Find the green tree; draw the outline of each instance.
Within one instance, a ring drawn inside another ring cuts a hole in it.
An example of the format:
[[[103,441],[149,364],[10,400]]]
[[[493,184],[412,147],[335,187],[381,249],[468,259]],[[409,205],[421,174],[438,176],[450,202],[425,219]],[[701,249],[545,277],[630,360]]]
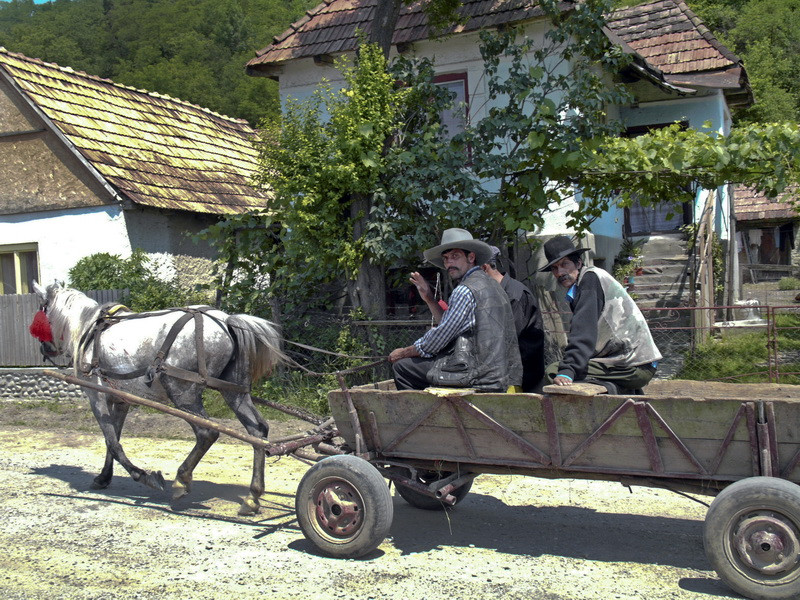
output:
[[[364,225],[370,217],[374,204],[373,192],[377,188],[384,161],[384,146],[395,124],[396,105],[393,101],[393,83],[386,69],[385,59],[377,47],[368,45],[360,49],[357,67],[342,66],[347,87],[338,93],[325,87],[308,103],[290,102],[280,128],[267,132],[260,147],[262,166],[261,183],[272,188],[274,194],[271,210],[280,217],[281,239],[284,249],[281,260],[298,266],[305,264],[329,281],[332,273],[343,274],[352,304],[364,308],[369,316],[383,314],[384,298],[374,292],[383,288],[383,267],[380,260],[364,260],[369,251],[364,246],[366,235]]]
[[[800,0],[752,0],[743,7],[736,25],[728,34],[733,50],[740,55],[749,73],[756,102],[753,106],[742,113],[739,118],[752,122],[767,122],[781,120],[798,120],[800,116],[800,61],[797,50],[800,46]]]
[[[80,259],[69,271],[70,286],[85,291],[92,290],[115,289],[128,290],[121,301],[135,311],[157,310],[177,306],[200,303],[202,299],[201,295],[194,291],[183,289],[174,281],[164,281],[156,277],[151,270],[151,261],[143,250],[135,249],[127,259],[107,253],[97,253]]]

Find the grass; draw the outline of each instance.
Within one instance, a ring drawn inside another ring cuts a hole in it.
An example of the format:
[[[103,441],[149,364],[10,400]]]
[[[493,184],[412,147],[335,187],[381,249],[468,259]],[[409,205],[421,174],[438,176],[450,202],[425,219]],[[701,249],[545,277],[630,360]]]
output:
[[[720,339],[711,339],[687,354],[683,369],[675,376],[680,379],[733,381],[744,383],[760,383],[769,381],[768,338],[766,331],[724,337]],[[777,314],[776,319],[778,362],[777,366],[781,383],[800,384],[800,315]]]
[[[253,387],[253,395],[284,405],[297,407],[319,416],[327,416],[329,413],[327,401],[327,393],[330,389],[339,388],[332,377],[311,377],[295,371],[290,371],[265,380]],[[231,419],[235,416],[220,393],[216,390],[206,389],[204,393],[204,406],[210,418]],[[256,407],[266,420],[284,421],[293,418],[286,413],[272,408],[257,404]]]

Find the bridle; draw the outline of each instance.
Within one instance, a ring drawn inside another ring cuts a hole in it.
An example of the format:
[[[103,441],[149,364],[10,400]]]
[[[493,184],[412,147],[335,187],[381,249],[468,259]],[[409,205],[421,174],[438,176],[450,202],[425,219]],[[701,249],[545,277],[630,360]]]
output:
[[[40,339],[40,352],[43,357],[43,361],[50,361],[55,366],[59,366],[54,362],[53,358],[62,354],[64,352],[55,344],[50,327],[50,320],[47,315],[47,311],[49,307],[49,302],[46,298],[40,304],[39,312],[43,315],[50,333],[50,339],[48,340]]]

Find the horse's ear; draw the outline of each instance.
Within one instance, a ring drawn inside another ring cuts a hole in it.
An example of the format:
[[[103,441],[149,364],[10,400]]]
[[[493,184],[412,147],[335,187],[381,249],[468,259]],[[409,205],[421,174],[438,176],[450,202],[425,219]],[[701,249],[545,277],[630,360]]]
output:
[[[47,294],[46,290],[40,286],[36,280],[32,280],[32,285],[35,293],[42,301],[46,301]]]

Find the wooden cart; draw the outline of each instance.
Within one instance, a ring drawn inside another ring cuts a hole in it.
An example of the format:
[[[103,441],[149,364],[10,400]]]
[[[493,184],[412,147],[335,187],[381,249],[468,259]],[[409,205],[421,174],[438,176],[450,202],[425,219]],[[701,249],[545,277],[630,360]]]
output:
[[[339,432],[353,453],[322,459],[305,474],[297,490],[296,511],[303,533],[325,553],[339,557],[358,557],[375,549],[387,535],[392,521],[392,502],[385,478],[395,483],[398,492],[408,503],[426,510],[456,505],[468,492],[475,477],[483,473],[514,473],[539,477],[599,479],[715,496],[704,522],[704,541],[707,557],[723,581],[738,592],[752,599],[800,598],[800,402],[800,387],[771,384],[730,384],[684,381],[653,381],[642,396],[591,395],[579,386],[557,390],[550,386],[545,394],[487,394],[455,389],[396,391],[391,382],[330,392],[328,401]]]

